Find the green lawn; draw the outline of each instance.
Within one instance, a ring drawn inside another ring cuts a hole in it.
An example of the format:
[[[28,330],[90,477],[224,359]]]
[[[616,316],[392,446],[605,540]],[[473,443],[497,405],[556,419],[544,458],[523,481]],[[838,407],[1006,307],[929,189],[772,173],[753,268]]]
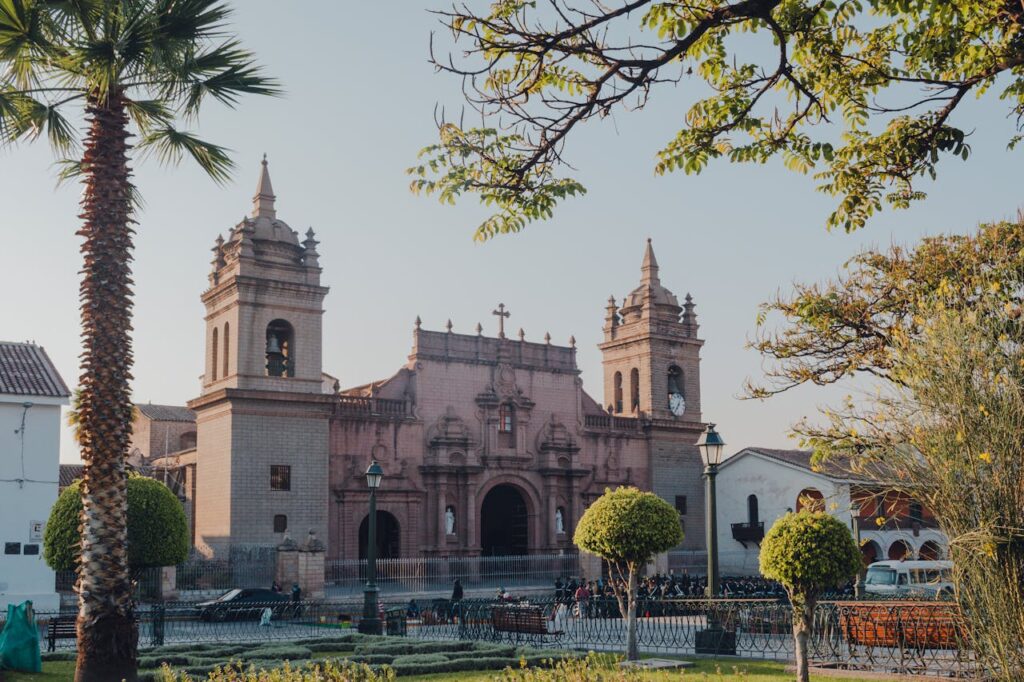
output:
[[[681,679],[707,679],[711,682],[789,682],[793,677],[784,673],[784,664],[773,662],[749,661],[716,661],[703,659],[697,661],[695,666],[686,670]],[[42,674],[7,673],[6,682],[65,682],[74,678],[74,661],[44,662]],[[449,680],[459,680],[463,682],[490,682],[499,673],[488,671],[480,672],[440,673],[432,675],[401,677],[401,681],[418,682]],[[878,677],[868,680],[860,678],[821,676],[812,676],[813,680],[820,682],[839,680],[846,682],[879,682]],[[656,681],[680,680],[680,672],[660,672],[648,674],[648,679]]]

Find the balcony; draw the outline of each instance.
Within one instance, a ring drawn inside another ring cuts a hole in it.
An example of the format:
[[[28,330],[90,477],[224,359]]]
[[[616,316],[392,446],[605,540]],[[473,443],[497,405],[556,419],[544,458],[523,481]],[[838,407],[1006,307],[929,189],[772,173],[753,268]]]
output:
[[[640,420],[635,418],[619,417],[603,414],[597,415],[585,415],[585,428],[591,429],[604,430],[636,431],[640,429]]]
[[[347,415],[406,418],[407,409],[406,402],[402,400],[349,396],[339,396],[338,411],[341,415]]]
[[[749,542],[759,545],[764,536],[764,522],[758,522],[752,523],[748,522],[742,523],[732,523],[731,527],[733,539],[741,543],[745,548]]]

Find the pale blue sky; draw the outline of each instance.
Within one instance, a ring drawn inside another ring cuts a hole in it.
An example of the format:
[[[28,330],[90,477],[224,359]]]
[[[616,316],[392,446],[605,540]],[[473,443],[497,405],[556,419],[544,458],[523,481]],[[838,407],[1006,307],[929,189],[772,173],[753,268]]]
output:
[[[139,402],[183,403],[198,394],[203,350],[203,308],[198,297],[206,286],[213,241],[249,210],[262,152],[269,157],[280,217],[302,232],[312,224],[319,238],[324,282],[332,288],[326,302],[324,368],[349,386],[388,376],[405,362],[417,313],[427,328],[440,329],[450,317],[457,331],[470,332],[480,320],[491,335],[497,326],[490,312],[500,300],[511,309],[510,329],[524,328],[528,339],[539,341],[547,330],[558,343],[575,334],[586,389],[602,399],[599,343],[606,299],[636,286],[644,239],[653,238],[664,284],[678,294],[693,293],[703,339],[703,417],[718,423],[731,452],[748,445],[788,447],[787,426],[836,395],[836,391],[798,390],[764,403],[737,401],[745,377],[761,375],[761,359],[743,346],[753,329],[758,303],[794,281],[826,278],[862,246],[911,241],[926,233],[969,230],[981,221],[1011,217],[1022,203],[1019,156],[1004,150],[1013,126],[994,97],[966,104],[958,117],[976,129],[971,162],[944,161],[939,181],[925,186],[931,197],[908,212],[886,212],[857,234],[827,233],[823,226],[833,200],[816,192],[812,179],[785,171],[780,164],[747,167],[717,162],[701,177],[653,176],[653,155],[678,127],[688,99],[685,86],[658,91],[647,110],[590,126],[567,150],[590,194],[561,206],[553,220],[483,245],[472,242],[472,232],[485,212],[471,200],[453,208],[409,194],[405,172],[420,147],[435,140],[434,103],[457,110],[461,102],[456,79],[434,74],[426,59],[429,32],[437,23],[425,10],[439,2],[280,2],[249,0],[237,3],[236,26],[243,40],[288,90],[283,99],[249,98],[234,112],[212,104],[203,117],[201,133],[232,149],[239,167],[232,184],[219,188],[188,164],[169,171],[152,162],[137,164],[136,181],[147,203],[139,218],[135,266],[136,291],[134,397]],[[0,339],[36,341],[45,346],[69,385],[78,380],[77,186],[56,188],[49,150],[39,145],[1,152]],[[68,437],[64,437],[61,460],[78,458]]]

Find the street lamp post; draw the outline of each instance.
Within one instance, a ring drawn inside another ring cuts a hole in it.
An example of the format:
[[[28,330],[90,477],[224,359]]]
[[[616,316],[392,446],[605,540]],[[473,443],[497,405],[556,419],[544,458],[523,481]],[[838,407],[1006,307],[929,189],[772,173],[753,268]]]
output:
[[[860,519],[861,508],[858,503],[852,502],[850,507],[851,523],[851,527],[854,541],[859,553],[862,553],[859,518]],[[855,597],[860,600],[864,589],[863,566],[858,570],[854,586]]]
[[[705,526],[707,553],[707,587],[706,596],[710,601],[719,595],[719,577],[717,531],[716,478],[725,442],[715,428],[715,424],[709,423],[705,431],[698,440],[696,445],[700,452],[706,480],[706,522]],[[697,632],[695,636],[695,651],[699,654],[726,655],[735,655],[736,651],[735,633],[728,632],[722,627],[714,610],[714,604],[708,603],[707,626],[705,630]]]
[[[383,476],[383,470],[377,461],[373,459],[366,472],[366,478],[369,491],[369,504],[367,553],[367,580],[364,592],[364,604],[363,615],[358,629],[361,633],[378,635],[382,633],[382,624],[379,617],[378,598],[378,589],[376,583],[376,491],[379,487]]]
[[[704,473],[706,480],[706,527],[707,565],[707,595],[709,599],[716,597],[719,591],[719,579],[717,531],[716,478],[721,457],[725,444],[719,433],[715,429],[715,424],[709,423],[705,431],[698,440],[697,444],[704,466]]]

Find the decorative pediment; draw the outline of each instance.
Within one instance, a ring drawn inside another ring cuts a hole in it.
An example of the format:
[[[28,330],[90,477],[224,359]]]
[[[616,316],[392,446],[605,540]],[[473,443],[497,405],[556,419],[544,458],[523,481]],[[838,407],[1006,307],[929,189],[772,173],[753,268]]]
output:
[[[548,421],[540,430],[537,437],[537,451],[541,453],[548,453],[566,455],[569,459],[575,453],[579,452],[580,448],[566,426],[559,422],[553,414]],[[559,457],[559,462],[563,458]]]
[[[471,434],[470,430],[463,420],[455,412],[453,406],[448,406],[445,413],[434,424],[429,427],[427,434],[427,441],[430,448],[446,447],[460,447],[464,449],[469,447],[471,442]]]

